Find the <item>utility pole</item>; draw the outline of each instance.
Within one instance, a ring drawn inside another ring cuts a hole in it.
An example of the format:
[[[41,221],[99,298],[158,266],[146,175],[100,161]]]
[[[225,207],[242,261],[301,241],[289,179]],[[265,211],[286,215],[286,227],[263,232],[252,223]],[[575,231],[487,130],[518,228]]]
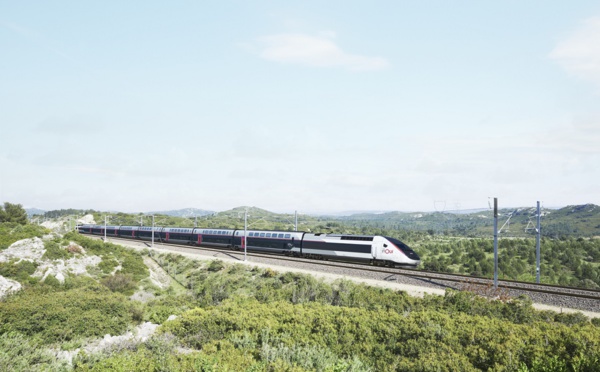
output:
[[[244,253],[244,261],[248,260],[247,259],[247,210],[246,208],[244,215],[244,235],[243,239]]]
[[[494,286],[497,290],[498,286],[498,199],[494,197]]]
[[[152,215],[152,229],[151,233],[152,239],[151,248],[154,248],[154,229],[155,217],[156,216]]]
[[[298,225],[297,210],[295,212],[295,227],[294,231],[298,231],[297,229]]]
[[[197,217],[195,214],[194,218],[195,216],[194,228],[198,227],[197,226]]]
[[[537,201],[537,217],[536,240],[536,283],[540,283],[540,247],[541,225],[541,216],[540,201]]]
[[[104,234],[104,242],[108,241],[107,240],[107,220],[108,216],[105,215],[105,219]]]

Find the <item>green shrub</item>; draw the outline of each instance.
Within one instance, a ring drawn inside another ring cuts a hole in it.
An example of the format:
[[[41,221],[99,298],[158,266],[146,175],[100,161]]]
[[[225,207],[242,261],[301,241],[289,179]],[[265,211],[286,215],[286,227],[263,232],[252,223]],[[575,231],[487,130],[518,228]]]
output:
[[[20,240],[24,239],[28,239],[36,237],[40,238],[46,234],[50,233],[51,231],[41,226],[28,224],[26,225],[21,225],[14,223],[0,223],[0,250],[3,250],[7,248],[12,244]]]
[[[123,251],[119,252],[121,257],[121,265],[122,267],[120,271],[124,274],[130,274],[136,282],[137,282],[149,276],[149,272],[148,268],[143,261],[143,257],[138,253],[134,251],[125,249]]]
[[[119,265],[119,263],[115,258],[111,257],[104,257],[100,263],[98,264],[98,268],[103,272],[101,273],[107,274],[112,273],[115,268]]]
[[[70,232],[65,235],[65,239],[69,241],[74,241],[83,247],[89,255],[97,255],[103,259],[99,266],[103,273],[107,274],[112,272],[120,263],[121,266],[120,274],[130,274],[136,283],[149,276],[149,271],[146,265],[144,264],[142,255],[134,250],[118,245],[104,242],[86,237],[74,232]]]
[[[277,276],[277,272],[270,268],[266,268],[263,272],[262,275],[263,277],[268,278],[272,278]]]
[[[70,258],[74,255],[65,249],[66,248],[61,247],[61,240],[56,238],[52,240],[48,240],[44,241],[45,252],[42,259],[55,260],[61,259],[65,260]]]
[[[0,262],[0,276],[13,279],[21,283],[28,282],[30,276],[37,270],[38,264],[27,260],[22,260],[18,263],[16,260],[17,259],[6,262]]]
[[[516,324],[508,320],[471,315],[461,312],[451,314],[432,310],[413,311],[404,313],[381,309],[350,308],[313,303],[295,305],[285,302],[262,304],[250,299],[227,300],[217,307],[190,310],[174,321],[165,323],[160,330],[177,335],[186,346],[207,351],[220,340],[229,339],[237,348],[261,356],[260,348],[267,344],[260,360],[264,362],[273,355],[278,359],[289,361],[303,354],[310,360],[326,360],[333,355],[347,360],[356,357],[377,371],[398,370],[516,370],[524,366],[530,368],[538,361],[544,366],[552,365],[547,356],[557,356],[570,370],[584,365],[583,371],[590,371],[600,356],[600,330],[588,323],[582,326],[568,326],[557,323],[533,322],[526,324]]]
[[[225,342],[210,348],[209,352],[178,353],[174,352],[175,344],[173,338],[166,335],[160,337],[154,337],[143,343],[131,345],[129,348],[91,355],[80,354],[73,360],[73,370],[78,371],[164,371],[178,372],[183,371],[265,371],[264,367],[255,361],[253,357],[236,349],[230,344]]]
[[[48,351],[40,347],[36,341],[21,334],[16,332],[0,333],[0,371],[31,371],[40,370],[49,371],[68,370],[66,362],[60,362]]]
[[[574,313],[557,313],[554,318],[555,321],[561,323],[568,325],[581,325],[585,324],[589,322],[588,318],[580,312]]]
[[[107,276],[99,281],[113,292],[119,292],[125,294],[132,295],[137,286],[131,274],[124,274],[116,273],[115,275]]]
[[[61,285],[60,281],[54,276],[52,275],[47,275],[43,282],[45,284],[57,288],[55,287],[60,287]]]
[[[208,266],[208,271],[212,272],[216,272],[222,270],[225,266],[224,262],[220,260],[212,260]]]
[[[114,335],[123,333],[132,322],[132,306],[123,295],[111,292],[103,286],[96,284],[81,285],[86,282],[70,281],[65,280],[65,285],[58,289],[54,290],[49,285],[38,288],[28,288],[14,295],[10,296],[0,303],[0,334],[8,332],[17,332],[27,336],[35,336],[45,343],[68,341],[80,337],[98,337],[109,333]]]
[[[161,324],[166,321],[169,316],[174,315],[179,315],[195,307],[196,302],[193,297],[185,295],[180,295],[178,296],[169,296],[159,299],[153,300],[148,302],[145,311],[144,320],[159,324]]]

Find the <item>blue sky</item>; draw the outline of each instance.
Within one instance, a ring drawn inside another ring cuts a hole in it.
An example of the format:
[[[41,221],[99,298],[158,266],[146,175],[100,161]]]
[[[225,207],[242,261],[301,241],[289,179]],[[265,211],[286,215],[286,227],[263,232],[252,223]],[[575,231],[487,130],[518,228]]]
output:
[[[407,1],[203,2],[188,1],[0,2],[0,200],[44,209],[87,208],[133,212],[193,207],[222,211],[246,204],[280,212],[328,212],[352,210],[386,210],[419,211],[486,208],[490,197],[498,197],[500,206],[534,206],[539,199],[546,207],[600,202],[600,3],[593,1],[411,2]]]

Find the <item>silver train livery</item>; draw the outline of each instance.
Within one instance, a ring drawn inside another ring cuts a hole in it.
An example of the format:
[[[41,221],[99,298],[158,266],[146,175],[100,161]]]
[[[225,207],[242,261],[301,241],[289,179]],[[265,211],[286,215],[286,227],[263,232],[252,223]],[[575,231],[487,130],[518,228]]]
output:
[[[382,236],[309,233],[296,231],[247,230],[245,235],[244,230],[234,229],[197,228],[127,226],[78,225],[79,233],[144,240],[149,241],[153,239],[158,242],[204,246],[226,247],[236,250],[244,250],[269,252],[295,256],[322,259],[336,259],[348,261],[361,261],[383,266],[417,266],[421,263],[418,254],[405,244],[394,238]]]

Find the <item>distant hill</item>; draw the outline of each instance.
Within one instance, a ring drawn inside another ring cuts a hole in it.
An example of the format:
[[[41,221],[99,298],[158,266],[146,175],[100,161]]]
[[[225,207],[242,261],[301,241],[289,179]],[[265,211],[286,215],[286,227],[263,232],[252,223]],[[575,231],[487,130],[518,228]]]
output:
[[[432,234],[440,234],[458,236],[488,236],[493,234],[493,211],[487,210],[433,212],[363,212],[350,215],[335,215],[319,216],[302,214],[298,219],[298,230],[326,231],[340,229],[339,224],[356,229],[374,228],[403,231],[424,231]],[[260,208],[242,206],[230,210],[218,212],[194,208],[144,213],[148,215],[155,214],[177,218],[192,219],[196,216],[199,226],[212,226],[234,228],[243,228],[244,212],[248,209],[248,226],[255,228],[282,229],[288,230],[294,228],[294,215],[274,213]],[[600,207],[593,204],[566,206],[560,209],[550,208],[542,208],[542,235],[555,238],[562,237],[585,237],[600,236]],[[535,233],[536,217],[536,208],[509,208],[501,209],[498,223],[502,236],[526,237]],[[29,216],[36,214],[52,218],[68,214],[84,214],[91,211],[72,210],[46,211],[33,208],[26,209]],[[125,213],[113,214],[113,220],[123,224],[137,224],[140,219],[139,215],[131,215],[128,220]],[[168,224],[175,225],[183,223],[173,220]],[[98,211],[97,218],[102,219]]]
[[[35,215],[43,215],[47,211],[35,208],[25,208],[25,210],[29,218],[30,218]]]
[[[216,213],[213,211],[206,210],[194,208],[186,208],[184,209],[164,211],[156,211],[144,213],[147,215],[157,214],[170,216],[177,217],[185,217],[185,218],[205,216],[210,215]]]
[[[450,235],[469,236],[479,236],[489,234],[493,225],[493,210],[481,210],[471,213],[435,212],[415,212],[411,213],[399,212],[392,212],[377,214],[365,213],[336,218],[344,223],[356,226],[365,226],[389,229],[415,230],[428,231],[433,234],[445,233]],[[573,236],[600,236],[600,207],[593,204],[577,205],[556,209],[542,208],[541,215],[542,235],[550,237]],[[526,236],[535,233],[536,215],[536,208],[514,208],[499,210],[499,227],[503,234],[510,236]]]

